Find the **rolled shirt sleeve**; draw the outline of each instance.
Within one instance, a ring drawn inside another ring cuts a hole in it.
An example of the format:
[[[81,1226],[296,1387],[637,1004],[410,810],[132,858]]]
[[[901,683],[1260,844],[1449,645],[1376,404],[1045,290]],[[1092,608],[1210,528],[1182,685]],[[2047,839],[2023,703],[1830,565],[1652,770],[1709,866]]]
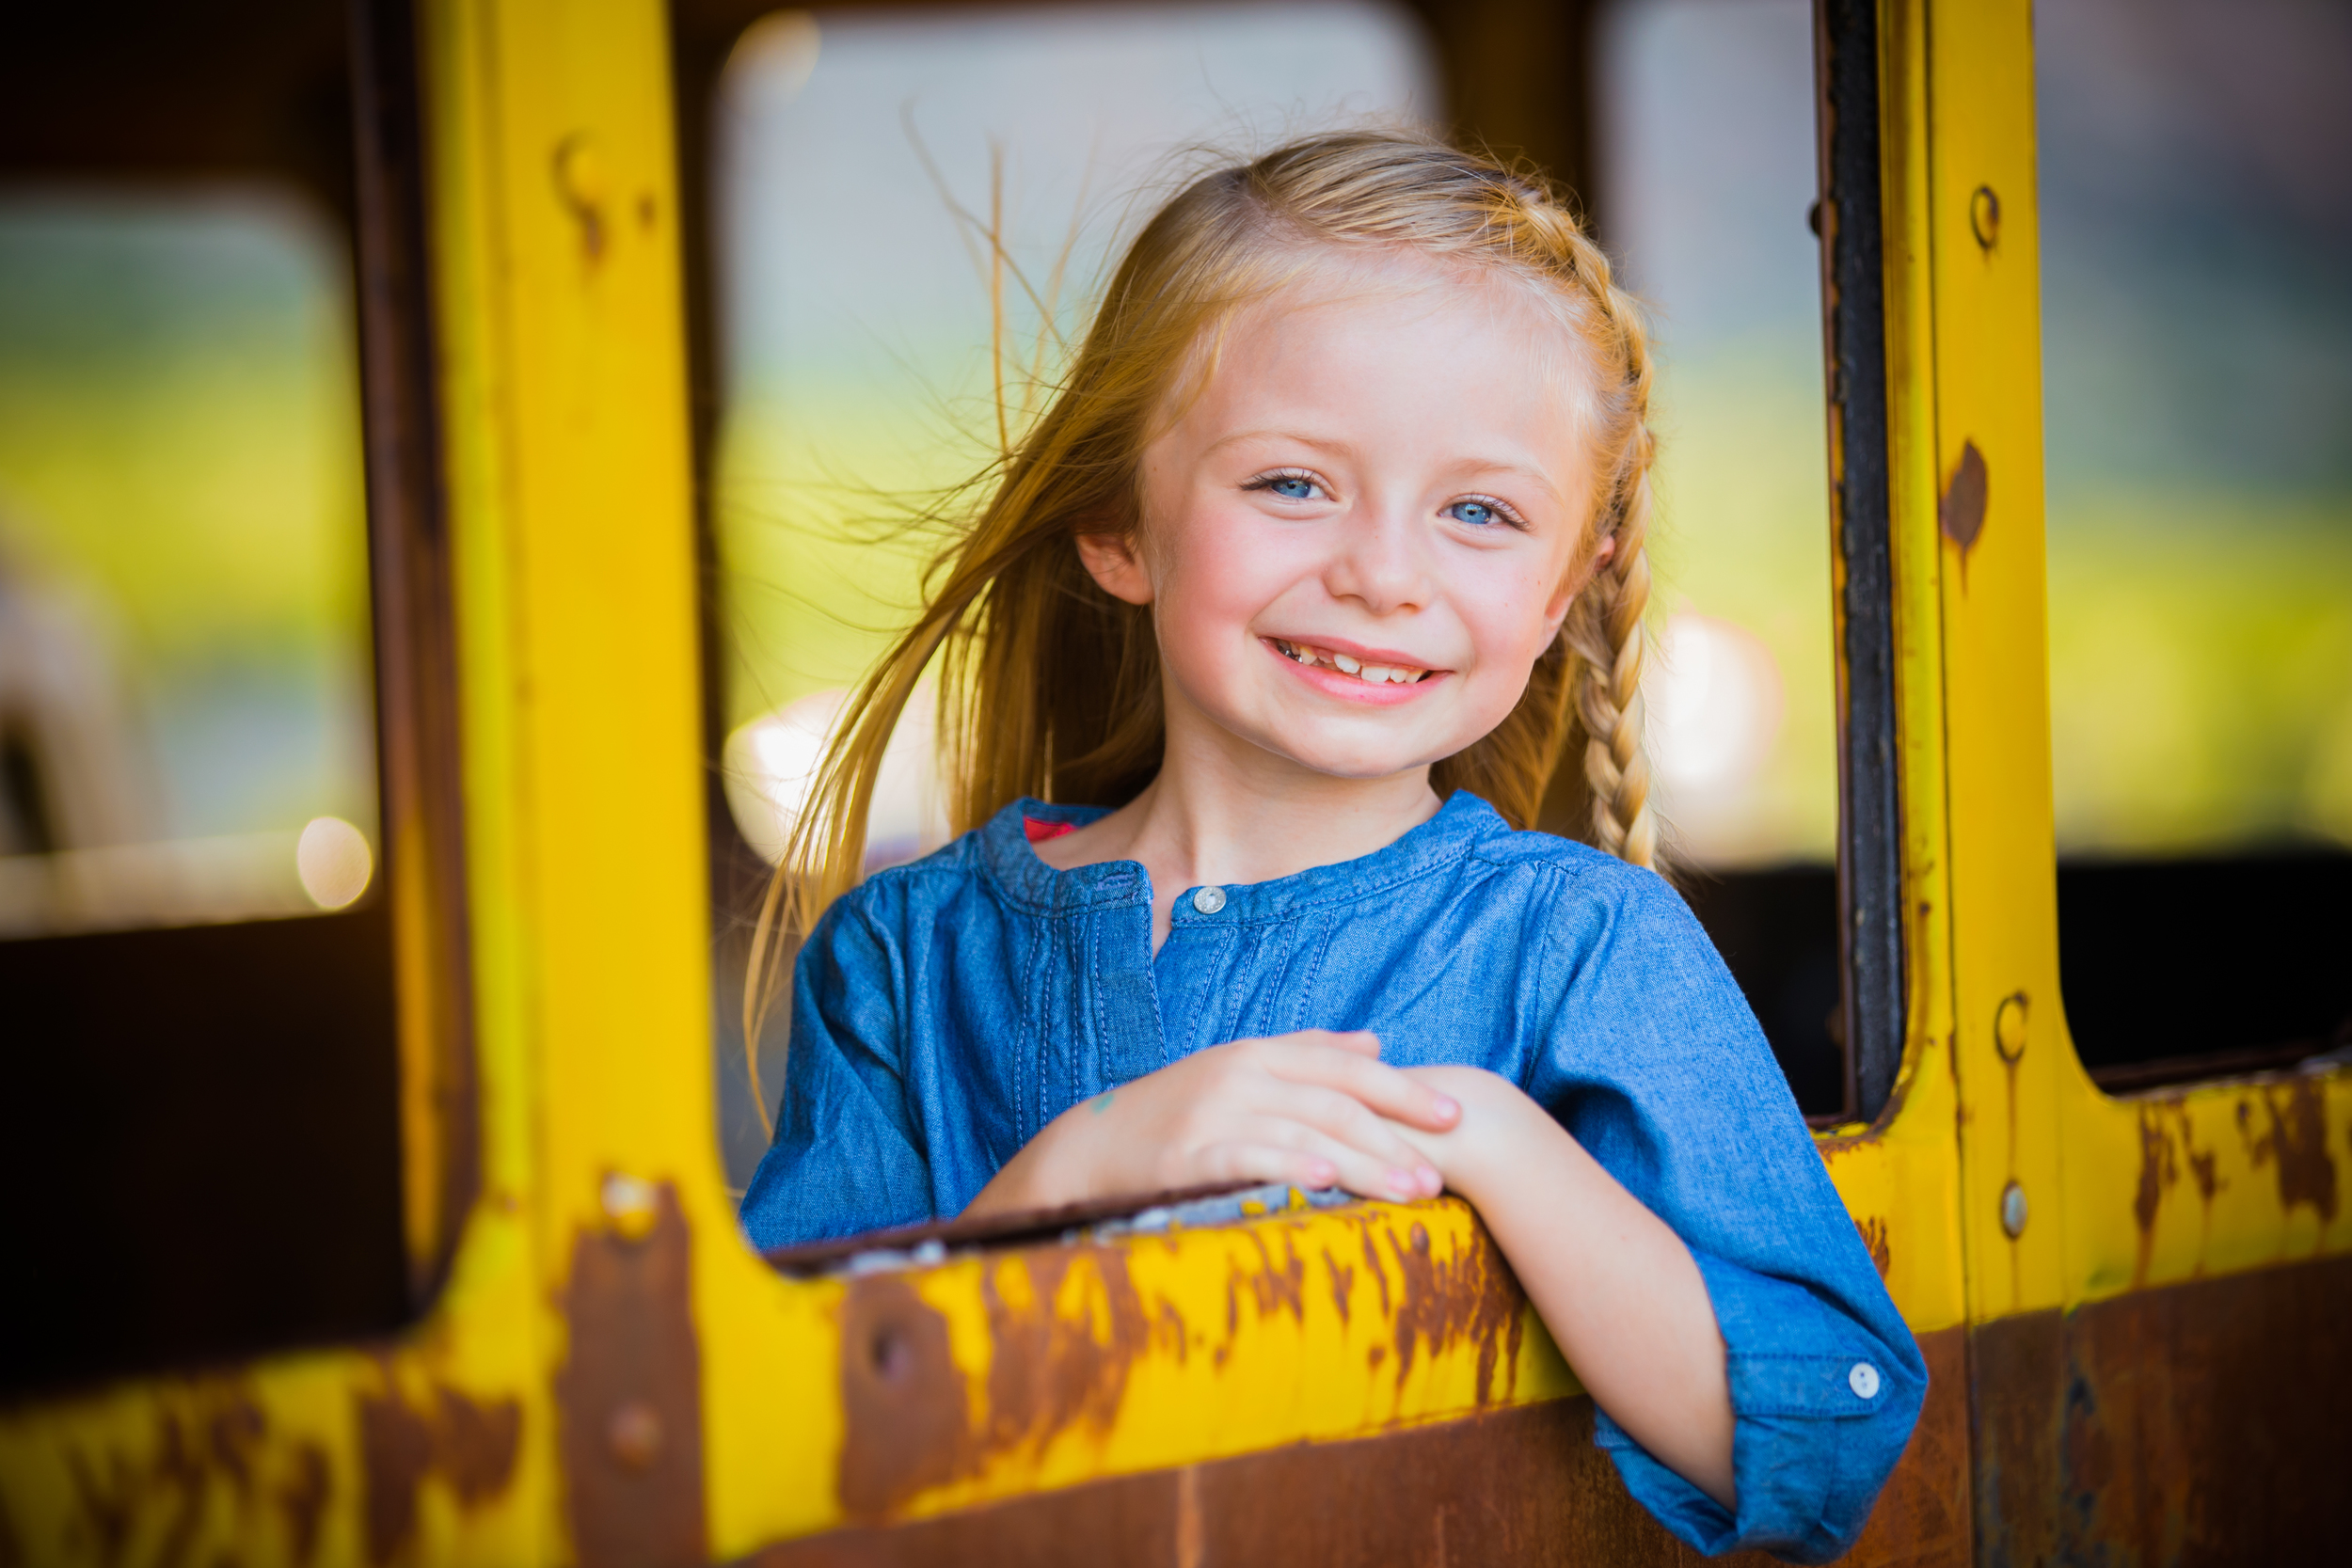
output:
[[[1926,1368],[1826,1170],[1745,1000],[1686,906],[1659,879],[1629,868],[1601,872],[1608,895],[1555,925],[1560,974],[1548,982],[1558,1009],[1527,1086],[1611,1172],[1684,1240],[1705,1281],[1724,1341],[1733,1416],[1736,1515],[1647,1453],[1603,1410],[1596,1432],[1634,1497],[1676,1535],[1706,1553],[1759,1547],[1798,1561],[1828,1561],[1851,1545],[1906,1445],[1926,1395]]]

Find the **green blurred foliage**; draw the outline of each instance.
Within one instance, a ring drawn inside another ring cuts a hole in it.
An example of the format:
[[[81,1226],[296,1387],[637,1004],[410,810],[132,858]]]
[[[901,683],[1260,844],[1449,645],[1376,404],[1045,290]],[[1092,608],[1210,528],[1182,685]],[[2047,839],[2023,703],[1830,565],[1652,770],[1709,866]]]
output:
[[[303,210],[262,195],[138,202],[83,198],[17,198],[0,210],[0,500],[11,544],[34,567],[103,588],[144,660],[301,662],[363,645],[367,613],[363,499],[346,276],[333,239]]]

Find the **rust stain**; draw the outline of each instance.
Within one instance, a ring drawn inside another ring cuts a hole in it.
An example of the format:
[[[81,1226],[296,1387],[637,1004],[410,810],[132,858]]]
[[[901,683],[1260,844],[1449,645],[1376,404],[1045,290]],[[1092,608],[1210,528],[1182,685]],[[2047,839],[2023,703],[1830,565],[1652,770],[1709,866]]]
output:
[[[1327,1246],[1322,1254],[1330,1283],[1332,1300],[1343,1328],[1348,1325],[1350,1319],[1350,1300],[1355,1274],[1355,1267],[1341,1265]]]
[[[199,1540],[210,1519],[217,1528],[225,1511],[236,1538],[249,1540],[262,1528],[260,1509],[273,1502],[285,1510],[292,1560],[304,1566],[316,1555],[318,1516],[331,1492],[331,1469],[325,1449],[307,1439],[273,1446],[267,1414],[235,1379],[196,1378],[171,1382],[152,1410],[148,1441],[69,1447],[63,1457],[72,1490],[61,1544],[66,1556],[111,1567],[135,1561],[162,1568],[195,1567]],[[219,1555],[203,1560],[203,1568],[221,1568],[232,1560]],[[30,1560],[48,1560],[45,1551],[33,1553]]]
[[[947,1322],[901,1277],[876,1275],[854,1282],[842,1310],[841,1384],[846,1430],[836,1480],[837,1494],[847,1514],[859,1521],[877,1521],[921,1491],[971,1473],[977,1468],[977,1455],[969,1431],[967,1381],[950,1354]]]
[[[294,1560],[298,1568],[308,1568],[316,1556],[325,1512],[332,1495],[332,1468],[326,1449],[314,1442],[301,1442],[292,1449],[291,1475],[276,1495],[287,1520]]]
[[[2254,1129],[2252,1101],[2242,1098],[2237,1108],[2238,1124],[2252,1164],[2258,1168],[2268,1163],[2276,1165],[2280,1206],[2288,1212],[2306,1204],[2314,1211],[2323,1232],[2335,1217],[2338,1203],[2336,1164],[2328,1148],[2325,1098],[2319,1081],[2304,1077],[2282,1085],[2265,1086],[2259,1093],[2268,1124],[2266,1132]]]
[[[1381,1316],[1386,1319],[1391,1315],[1392,1309],[1389,1282],[1369,1224],[1359,1224],[1359,1234],[1366,1262],[1379,1291]]]
[[[1082,1422],[1099,1433],[1107,1433],[1119,1414],[1131,1367],[1153,1343],[1153,1325],[1130,1277],[1125,1253],[1107,1246],[1041,1248],[1005,1260],[998,1268],[1023,1268],[1029,1276],[1028,1305],[1013,1307],[996,1287],[997,1270],[984,1272],[982,1288],[993,1347],[988,1382],[989,1407],[983,1443],[989,1452],[1041,1451],[1061,1431]],[[1065,1315],[1060,1304],[1065,1280],[1081,1263],[1100,1287],[1100,1305],[1080,1280],[1077,1310]],[[1173,1338],[1183,1342],[1182,1317],[1173,1318]]]
[[[432,1465],[434,1445],[431,1424],[392,1391],[384,1398],[363,1393],[358,1400],[357,1417],[363,1482],[365,1539],[370,1561],[388,1563],[415,1532],[418,1493]]]
[[[704,1501],[700,1354],[691,1297],[691,1233],[672,1182],[637,1183],[651,1201],[576,1232],[560,1306],[568,1330],[565,1360],[552,1382],[558,1421],[555,1434],[572,1548],[580,1568],[616,1568],[704,1561],[707,1554]],[[480,1435],[461,1424],[448,1434],[445,1465],[455,1484],[463,1457]]]
[[[1281,1238],[1285,1260],[1279,1266],[1274,1262],[1263,1227],[1250,1229],[1247,1234],[1260,1255],[1262,1269],[1246,1278],[1262,1320],[1286,1308],[1301,1325],[1304,1321],[1305,1263],[1295,1254],[1293,1238],[1286,1228]]]
[[[2141,1147],[2141,1166],[2133,1207],[2138,1236],[2133,1284],[2135,1289],[2146,1283],[2152,1261],[2155,1225],[2165,1195],[2178,1180],[2176,1152],[2171,1134],[2163,1127],[2163,1106],[2142,1106],[2138,1114]]]
[[[1891,1250],[1886,1219],[1878,1215],[1856,1220],[1856,1226],[1882,1279],[1885,1279],[1891,1266]]]
[[[1394,1346],[1398,1359],[1396,1385],[1399,1395],[1422,1346],[1434,1357],[1463,1338],[1475,1341],[1478,1351],[1475,1402],[1482,1407],[1492,1401],[1498,1362],[1504,1368],[1504,1398],[1516,1389],[1517,1360],[1523,1331],[1525,1298],[1508,1265],[1482,1225],[1475,1228],[1468,1250],[1456,1245],[1445,1259],[1436,1256],[1427,1227],[1417,1219],[1410,1227],[1408,1241],[1399,1241],[1392,1225],[1386,1235],[1402,1278],[1402,1298],[1394,1316]]]
[[[371,1562],[389,1562],[415,1536],[419,1493],[427,1478],[437,1474],[449,1482],[462,1506],[471,1509],[501,1493],[512,1481],[520,1446],[521,1408],[515,1398],[482,1403],[445,1385],[437,1384],[424,1409],[405,1399],[387,1363],[382,1393],[361,1393],[356,1400],[363,1484],[365,1537]],[[315,1535],[315,1508],[305,1489],[299,1505],[290,1505],[290,1517],[300,1518],[302,1506],[312,1510],[306,1528]]]
[[[604,203],[608,193],[602,162],[591,137],[585,133],[575,133],[558,144],[549,162],[557,198],[579,227],[582,261],[592,269],[601,261],[608,240]]]
[[[1985,521],[1989,493],[1989,473],[1983,457],[1972,439],[1964,440],[1961,454],[1938,504],[1939,530],[1959,547],[1963,593],[1965,589],[1968,558],[1980,536]]]

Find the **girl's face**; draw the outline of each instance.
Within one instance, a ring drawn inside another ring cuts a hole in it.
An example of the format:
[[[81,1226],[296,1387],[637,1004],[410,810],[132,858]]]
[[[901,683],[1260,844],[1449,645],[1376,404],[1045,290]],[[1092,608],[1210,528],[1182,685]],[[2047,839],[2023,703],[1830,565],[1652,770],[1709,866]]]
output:
[[[1494,730],[1511,711],[1583,578],[1607,552],[1581,552],[1593,484],[1572,377],[1581,359],[1566,331],[1506,282],[1412,260],[1357,271],[1351,286],[1293,291],[1244,312],[1230,323],[1216,367],[1143,452],[1138,536],[1085,536],[1079,547],[1098,582],[1127,602],[1152,605],[1165,674],[1171,746],[1219,732],[1322,775],[1382,778],[1454,754]]]

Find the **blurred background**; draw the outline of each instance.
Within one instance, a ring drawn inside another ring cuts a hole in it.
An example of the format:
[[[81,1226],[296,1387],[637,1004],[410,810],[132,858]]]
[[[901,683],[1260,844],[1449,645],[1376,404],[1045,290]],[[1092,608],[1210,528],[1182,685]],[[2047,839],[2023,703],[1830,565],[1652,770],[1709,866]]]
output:
[[[369,882],[375,792],[363,491],[349,254],[330,217],[295,189],[229,179],[140,191],[62,185],[0,193],[0,936],[276,916],[349,905]]]

